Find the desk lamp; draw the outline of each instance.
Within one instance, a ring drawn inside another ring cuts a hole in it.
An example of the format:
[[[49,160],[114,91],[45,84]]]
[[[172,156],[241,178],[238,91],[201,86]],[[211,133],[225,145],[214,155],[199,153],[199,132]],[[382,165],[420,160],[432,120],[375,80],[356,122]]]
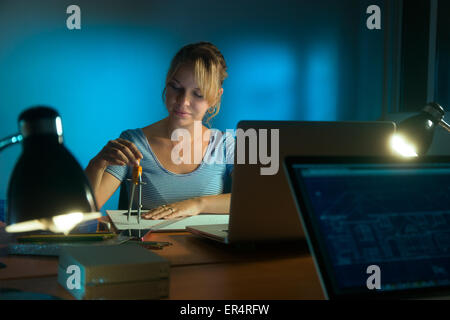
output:
[[[10,233],[25,232],[37,230],[48,230],[54,232],[67,234],[74,227],[81,222],[100,217],[90,185],[81,167],[75,159],[63,144],[63,135],[61,118],[56,110],[46,107],[40,106],[28,109],[21,113],[18,120],[20,133],[6,138],[0,141],[0,150],[18,142],[22,142],[23,150],[16,164],[10,179],[8,189],[6,220],[7,224],[6,231]]]
[[[418,114],[406,119],[399,123],[397,132],[391,140],[391,146],[395,152],[407,157],[416,157],[425,154],[428,150],[432,142],[436,127],[439,126],[443,127],[448,132],[450,132],[450,125],[444,121],[444,110],[439,104],[432,102],[426,105],[422,111]]]

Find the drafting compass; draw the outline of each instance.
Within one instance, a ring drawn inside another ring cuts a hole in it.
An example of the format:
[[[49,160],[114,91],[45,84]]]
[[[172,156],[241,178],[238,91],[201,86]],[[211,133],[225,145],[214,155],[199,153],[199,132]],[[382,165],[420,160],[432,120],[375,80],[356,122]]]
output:
[[[142,166],[140,166],[139,161],[138,159],[138,165],[133,167],[132,178],[133,179],[128,179],[126,180],[130,182],[130,193],[128,210],[128,214],[127,221],[131,220],[130,219],[131,213],[134,197],[136,190],[136,185],[138,188],[138,197],[137,220],[139,225],[140,225],[142,205],[142,185],[145,185],[146,183],[142,181]]]

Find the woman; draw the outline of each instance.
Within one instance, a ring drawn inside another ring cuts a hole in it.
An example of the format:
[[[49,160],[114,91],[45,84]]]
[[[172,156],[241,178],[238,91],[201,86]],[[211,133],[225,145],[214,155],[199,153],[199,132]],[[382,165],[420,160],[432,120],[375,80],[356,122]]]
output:
[[[92,185],[98,204],[101,208],[123,181],[131,177],[132,169],[139,161],[143,169],[142,178],[145,183],[142,188],[142,202],[144,209],[152,209],[141,216],[147,219],[170,219],[179,217],[196,215],[202,212],[213,213],[229,213],[231,193],[223,193],[229,189],[234,151],[234,139],[230,136],[224,136],[217,129],[209,129],[201,123],[207,122],[219,112],[224,80],[227,76],[225,60],[220,52],[212,43],[202,42],[183,46],[172,60],[166,79],[163,97],[169,116],[146,127],[122,132],[118,139],[110,141],[89,163],[85,171]],[[177,141],[171,139],[173,132],[188,132],[190,140],[184,135],[180,143],[187,148],[181,148]],[[201,161],[182,161],[188,159],[195,159],[195,149],[202,154]],[[134,208],[138,204],[135,199]]]

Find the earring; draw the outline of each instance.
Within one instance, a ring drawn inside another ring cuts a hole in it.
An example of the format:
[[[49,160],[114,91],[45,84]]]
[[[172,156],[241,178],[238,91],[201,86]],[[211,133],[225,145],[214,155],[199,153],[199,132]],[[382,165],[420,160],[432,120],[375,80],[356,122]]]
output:
[[[212,107],[211,107],[208,109],[208,113],[212,114],[216,112],[216,108],[218,107],[214,106]]]

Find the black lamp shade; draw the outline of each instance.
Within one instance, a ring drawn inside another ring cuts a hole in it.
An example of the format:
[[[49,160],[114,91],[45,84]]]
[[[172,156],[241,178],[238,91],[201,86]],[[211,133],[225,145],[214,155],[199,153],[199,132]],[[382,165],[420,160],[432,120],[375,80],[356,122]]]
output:
[[[416,151],[418,155],[422,155],[427,152],[432,142],[434,133],[436,126],[430,118],[429,114],[423,112],[415,116],[409,118],[405,120],[398,125],[398,132],[403,136],[416,147]]]
[[[423,109],[420,114],[411,117],[401,122],[398,126],[398,132],[402,137],[415,146],[418,155],[422,155],[426,153],[431,145],[436,127],[442,123],[443,124],[444,110],[438,103],[430,102]]]
[[[8,190],[7,221],[9,225],[30,220],[48,218],[71,212],[89,212],[98,211],[91,187],[80,165],[62,143],[62,130],[61,119],[55,110],[47,107],[36,107],[25,111],[19,117],[19,127],[23,137],[23,150],[10,178]]]

